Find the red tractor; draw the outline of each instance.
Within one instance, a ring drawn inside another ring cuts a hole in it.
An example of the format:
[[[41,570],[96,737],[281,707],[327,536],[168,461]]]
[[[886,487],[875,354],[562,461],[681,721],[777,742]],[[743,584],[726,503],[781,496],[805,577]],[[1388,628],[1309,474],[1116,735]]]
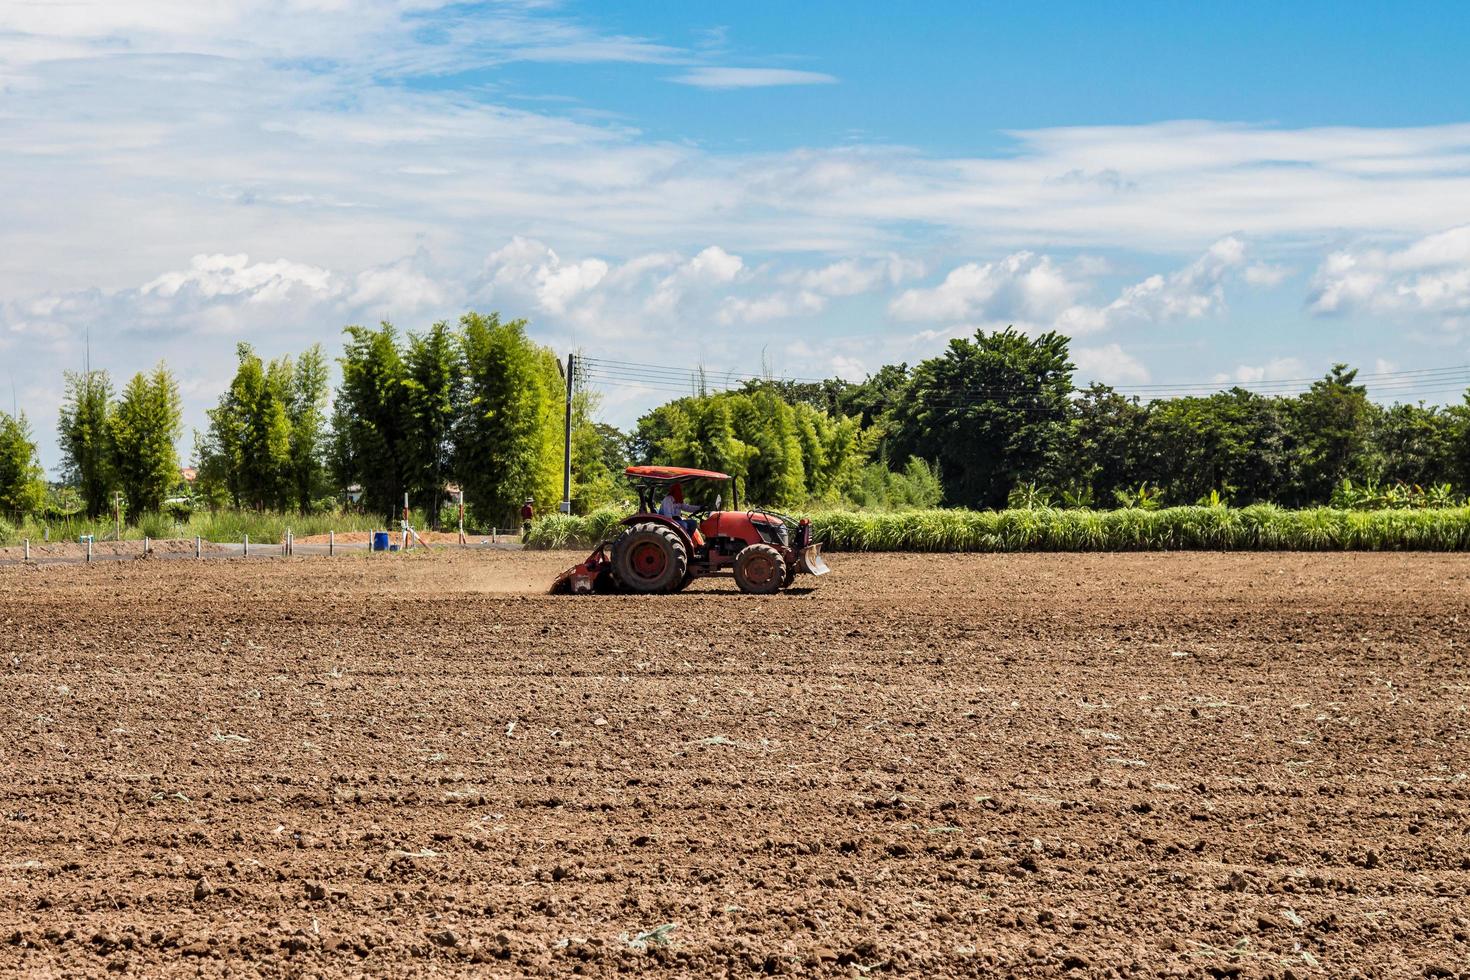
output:
[[[595,592],[667,593],[681,590],[696,578],[730,572],[739,588],[746,593],[771,594],[791,585],[797,574],[825,575],[829,570],[821,556],[821,545],[812,540],[812,524],[760,508],[740,510],[734,496],[734,481],[725,473],[678,467],[632,466],[625,471],[638,493],[639,511],[621,522],[619,534],[598,545],[584,562],[564,572],[552,586],[551,592],[579,594]],[[731,510],[722,510],[725,488],[731,491]],[[704,502],[683,504],[686,495]]]

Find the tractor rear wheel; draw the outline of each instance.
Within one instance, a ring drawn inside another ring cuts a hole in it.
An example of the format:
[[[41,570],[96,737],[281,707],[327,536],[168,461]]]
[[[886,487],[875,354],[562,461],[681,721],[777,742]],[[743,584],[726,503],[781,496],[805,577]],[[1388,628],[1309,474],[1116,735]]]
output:
[[[651,522],[634,525],[626,530],[613,544],[612,553],[613,572],[620,586],[628,591],[641,593],[675,592],[684,581],[688,568],[688,556],[684,545],[675,532],[664,526]]]
[[[745,593],[764,595],[772,594],[780,590],[786,582],[787,568],[785,560],[777,549],[767,544],[753,544],[742,549],[736,556],[733,571],[737,586]]]

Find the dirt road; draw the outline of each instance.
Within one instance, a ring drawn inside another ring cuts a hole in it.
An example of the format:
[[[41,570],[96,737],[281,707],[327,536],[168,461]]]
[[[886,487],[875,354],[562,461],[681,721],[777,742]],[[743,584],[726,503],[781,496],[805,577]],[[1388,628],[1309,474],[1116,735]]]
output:
[[[1470,976],[1470,560],[1454,555],[834,556],[835,573],[807,592],[753,599],[715,582],[674,597],[552,597],[536,594],[570,555],[491,553],[0,568],[0,971],[208,975],[611,974],[632,969],[674,975],[796,973],[867,976]]]

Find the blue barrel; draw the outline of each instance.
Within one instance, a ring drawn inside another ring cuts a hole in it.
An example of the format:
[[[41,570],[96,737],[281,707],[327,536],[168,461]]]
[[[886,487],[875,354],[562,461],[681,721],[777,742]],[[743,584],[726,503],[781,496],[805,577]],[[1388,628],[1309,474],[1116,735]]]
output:
[[[375,531],[372,537],[372,551],[387,551],[389,548],[389,532],[385,531]]]

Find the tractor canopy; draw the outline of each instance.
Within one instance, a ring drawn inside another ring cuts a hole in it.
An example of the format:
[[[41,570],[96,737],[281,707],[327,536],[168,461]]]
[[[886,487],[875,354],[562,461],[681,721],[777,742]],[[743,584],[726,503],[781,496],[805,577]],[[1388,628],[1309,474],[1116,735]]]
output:
[[[692,468],[664,466],[636,465],[627,467],[624,474],[631,478],[655,482],[678,483],[694,480],[726,481],[732,479],[728,474]]]

